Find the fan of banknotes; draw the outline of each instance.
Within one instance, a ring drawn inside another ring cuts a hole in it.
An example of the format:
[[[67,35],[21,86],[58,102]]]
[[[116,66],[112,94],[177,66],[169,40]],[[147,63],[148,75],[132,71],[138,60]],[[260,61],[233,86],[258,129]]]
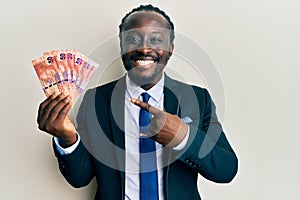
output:
[[[98,67],[98,64],[86,56],[80,53],[73,50],[53,50],[49,52],[46,52],[39,58],[32,60],[32,65],[33,65],[44,92],[47,97],[54,93],[64,93],[71,96],[74,104],[78,99],[83,92],[87,85],[91,79],[95,71]]]

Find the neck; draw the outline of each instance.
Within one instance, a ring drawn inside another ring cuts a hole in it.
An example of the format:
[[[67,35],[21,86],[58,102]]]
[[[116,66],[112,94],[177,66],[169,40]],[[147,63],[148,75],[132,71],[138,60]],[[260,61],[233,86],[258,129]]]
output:
[[[142,88],[147,91],[147,90],[151,89],[155,84],[156,86],[156,83],[150,83],[145,85],[139,86]]]

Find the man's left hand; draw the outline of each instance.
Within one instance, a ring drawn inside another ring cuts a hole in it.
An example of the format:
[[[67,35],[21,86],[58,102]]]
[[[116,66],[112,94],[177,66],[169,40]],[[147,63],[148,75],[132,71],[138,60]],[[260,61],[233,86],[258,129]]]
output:
[[[148,129],[152,136],[150,137],[152,138],[161,144],[170,147],[175,147],[181,143],[185,137],[187,133],[188,129],[188,125],[181,120],[177,115],[173,115],[169,113],[162,111],[159,109],[144,102],[134,98],[132,98],[131,101],[134,104],[147,111],[151,114],[153,115],[153,117],[150,124]]]

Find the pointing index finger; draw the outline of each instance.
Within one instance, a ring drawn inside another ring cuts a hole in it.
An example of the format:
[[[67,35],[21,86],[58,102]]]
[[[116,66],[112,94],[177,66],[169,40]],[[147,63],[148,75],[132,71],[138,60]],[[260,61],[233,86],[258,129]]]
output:
[[[131,103],[132,103],[147,111],[155,116],[156,116],[160,115],[162,111],[155,107],[150,105],[150,104],[144,102],[138,99],[132,98],[131,99]]]

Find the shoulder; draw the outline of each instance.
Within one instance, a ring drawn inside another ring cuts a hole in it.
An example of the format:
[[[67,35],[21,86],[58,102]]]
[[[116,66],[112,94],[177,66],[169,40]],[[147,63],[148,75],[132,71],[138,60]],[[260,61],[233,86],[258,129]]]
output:
[[[117,86],[118,88],[118,85],[122,85],[124,84],[120,84],[124,78],[122,76],[122,78],[115,80],[112,81],[108,83],[92,88],[90,88],[84,93],[82,103],[87,104],[91,104],[92,106],[95,102],[96,101],[106,101],[108,96],[111,96],[112,93]]]
[[[107,92],[111,92],[116,86],[117,85],[121,85],[121,82],[123,86],[123,80],[125,84],[125,77],[121,77],[121,78],[112,81],[96,87],[88,89],[86,93],[95,93],[102,92],[100,93],[105,94]]]
[[[192,92],[196,94],[198,96],[204,97],[208,95],[210,95],[209,94],[206,88],[199,86],[182,82],[178,80],[176,80],[168,76],[166,76],[166,87],[172,87],[172,86],[176,87],[178,91],[184,95],[184,94]]]
[[[118,82],[122,80],[124,78],[119,78],[121,79],[114,80],[110,82],[99,86],[95,88],[98,92],[98,90],[101,91],[109,91],[113,90],[115,86],[116,86]]]

